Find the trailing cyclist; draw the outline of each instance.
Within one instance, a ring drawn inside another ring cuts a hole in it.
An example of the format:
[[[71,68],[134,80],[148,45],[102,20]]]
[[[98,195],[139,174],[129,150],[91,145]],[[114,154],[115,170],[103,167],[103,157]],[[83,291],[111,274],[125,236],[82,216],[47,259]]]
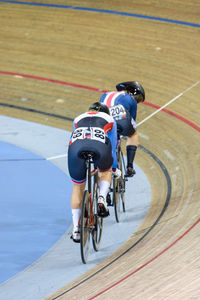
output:
[[[80,234],[79,223],[81,212],[81,204],[86,182],[86,166],[85,159],[80,155],[84,151],[90,151],[95,154],[94,161],[95,166],[98,170],[98,186],[99,190],[98,205],[98,215],[102,217],[108,216],[109,212],[106,201],[106,197],[110,187],[111,179],[111,172],[112,168],[115,175],[120,175],[117,166],[116,148],[117,138],[117,126],[115,120],[110,115],[108,107],[102,103],[96,102],[90,106],[89,111],[78,116],[74,119],[73,126],[73,131],[70,139],[68,151],[68,165],[69,173],[73,182],[73,189],[71,199],[71,204],[73,224],[72,240],[76,242],[80,242]]]
[[[138,145],[139,145],[139,140],[137,131],[136,127],[137,105],[139,103],[145,101],[145,92],[141,84],[135,81],[128,81],[121,83],[117,84],[116,87],[117,91],[109,92],[103,94],[100,99],[100,103],[106,104],[110,109],[111,116],[116,120],[119,134],[123,136],[127,136],[126,150],[127,152],[127,162],[126,177],[132,177],[135,173],[135,169],[134,171],[133,163]]]

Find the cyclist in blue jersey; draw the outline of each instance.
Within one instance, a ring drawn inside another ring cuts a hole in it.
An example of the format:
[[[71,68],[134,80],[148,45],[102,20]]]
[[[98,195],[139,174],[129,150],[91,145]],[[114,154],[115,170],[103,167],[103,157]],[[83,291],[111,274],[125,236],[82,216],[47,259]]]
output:
[[[135,173],[135,169],[134,171],[133,163],[138,145],[139,145],[139,141],[136,126],[137,108],[137,104],[145,100],[145,92],[141,84],[135,81],[126,81],[128,82],[123,82],[116,85],[117,91],[109,92],[103,94],[100,99],[100,103],[106,104],[110,109],[111,116],[116,120],[117,124],[118,131],[120,135],[127,136],[127,142],[126,146],[127,156],[127,164],[126,177],[132,177]]]
[[[116,144],[117,144],[117,126],[115,120],[110,115],[108,107],[100,102],[96,102],[90,106],[89,111],[78,116],[74,119],[73,126],[73,131],[70,139],[68,151],[68,165],[69,173],[73,182],[73,189],[71,199],[71,204],[73,224],[72,240],[76,242],[80,242],[80,236],[79,223],[81,212],[81,204],[86,182],[86,165],[85,160],[80,154],[85,151],[90,151],[95,153],[94,163],[96,168],[98,169],[98,186],[99,190],[98,205],[98,212],[99,216],[104,217],[108,216],[109,212],[106,201],[106,197],[110,187],[111,179],[111,169],[117,178],[121,175],[120,170],[117,169]]]

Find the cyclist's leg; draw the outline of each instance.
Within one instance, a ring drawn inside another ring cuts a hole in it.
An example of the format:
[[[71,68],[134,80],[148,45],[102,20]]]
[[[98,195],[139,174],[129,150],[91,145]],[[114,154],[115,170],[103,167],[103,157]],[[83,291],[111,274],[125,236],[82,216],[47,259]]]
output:
[[[129,145],[133,145],[137,147],[138,147],[139,143],[139,139],[138,135],[137,130],[130,136],[127,136],[127,147]]]
[[[126,150],[127,154],[127,165],[126,176],[131,177],[135,174],[135,171],[133,167],[133,163],[138,145],[139,143],[139,139],[138,134],[136,128],[136,124],[134,120],[132,119],[130,115],[127,115],[127,119],[123,120],[124,123],[122,124],[123,130],[121,135],[126,136],[127,136]]]
[[[73,189],[71,199],[72,221],[73,219],[73,231],[72,238],[75,242],[79,242],[80,240],[80,228],[79,230],[80,225],[81,209],[81,205],[84,192],[85,188],[85,183],[79,185],[74,183],[73,185]]]
[[[107,204],[106,197],[110,190],[111,178],[111,169],[107,170],[109,171],[103,172],[99,172],[98,183],[99,190],[98,205],[98,212],[99,216],[104,217],[108,216],[109,214],[109,210]]]
[[[74,209],[80,209],[81,207],[81,203],[85,187],[85,181],[83,184],[79,184],[73,183],[73,188],[71,198],[71,208]]]
[[[135,174],[135,170],[134,169],[133,164],[135,157],[135,156],[139,142],[139,140],[137,130],[132,134],[132,135],[127,137],[126,151],[127,153],[127,167],[126,176],[130,176],[131,177]]]
[[[109,211],[107,206],[106,197],[109,191],[110,186],[111,182],[111,167],[113,162],[111,145],[110,143],[106,144],[101,143],[101,145],[99,145],[98,152],[98,158],[95,162],[98,168],[99,173],[98,182],[99,189],[98,206],[98,212],[100,216],[105,217],[109,215]]]
[[[98,186],[99,188],[99,195],[103,196],[104,198],[105,199],[109,191],[110,186],[111,182],[111,169],[105,172],[99,172]]]
[[[73,189],[71,197],[71,207],[72,211],[73,227],[73,231],[72,238],[75,242],[79,242],[80,240],[80,236],[79,223],[81,212],[81,204],[84,191],[85,187],[86,175],[86,169],[85,160],[81,158],[80,158],[78,154],[81,146],[80,143],[75,143],[70,146],[68,152],[68,165],[69,173],[73,182]]]
[[[127,154],[127,165],[126,176],[128,177],[132,177],[135,173],[135,171],[133,167],[133,163],[135,156],[136,152],[139,142],[138,136],[136,128],[136,123],[134,122],[129,114],[127,114],[127,118],[117,121],[118,128],[120,129],[120,135],[128,137],[127,138],[126,150]]]

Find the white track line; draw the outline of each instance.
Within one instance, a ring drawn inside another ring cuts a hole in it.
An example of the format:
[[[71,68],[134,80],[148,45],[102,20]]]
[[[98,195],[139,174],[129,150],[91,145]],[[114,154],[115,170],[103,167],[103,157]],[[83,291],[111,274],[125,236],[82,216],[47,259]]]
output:
[[[45,159],[47,160],[52,160],[61,158],[66,157],[67,157],[67,154],[64,154],[60,155],[54,156],[47,158]]]
[[[197,82],[193,84],[193,85],[186,89],[178,95],[165,104],[165,105],[158,109],[150,115],[143,120],[137,124],[137,128],[139,126],[148,120],[156,114],[162,110],[170,104],[182,96],[194,87],[198,85],[200,82],[200,81],[197,81]]]

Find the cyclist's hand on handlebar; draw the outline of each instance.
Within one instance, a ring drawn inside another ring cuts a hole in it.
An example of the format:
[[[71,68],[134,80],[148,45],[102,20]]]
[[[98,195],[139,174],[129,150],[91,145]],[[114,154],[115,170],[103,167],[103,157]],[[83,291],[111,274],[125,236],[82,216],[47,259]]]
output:
[[[116,179],[120,178],[121,174],[121,170],[117,168],[115,170],[113,167],[112,172],[112,173]]]

